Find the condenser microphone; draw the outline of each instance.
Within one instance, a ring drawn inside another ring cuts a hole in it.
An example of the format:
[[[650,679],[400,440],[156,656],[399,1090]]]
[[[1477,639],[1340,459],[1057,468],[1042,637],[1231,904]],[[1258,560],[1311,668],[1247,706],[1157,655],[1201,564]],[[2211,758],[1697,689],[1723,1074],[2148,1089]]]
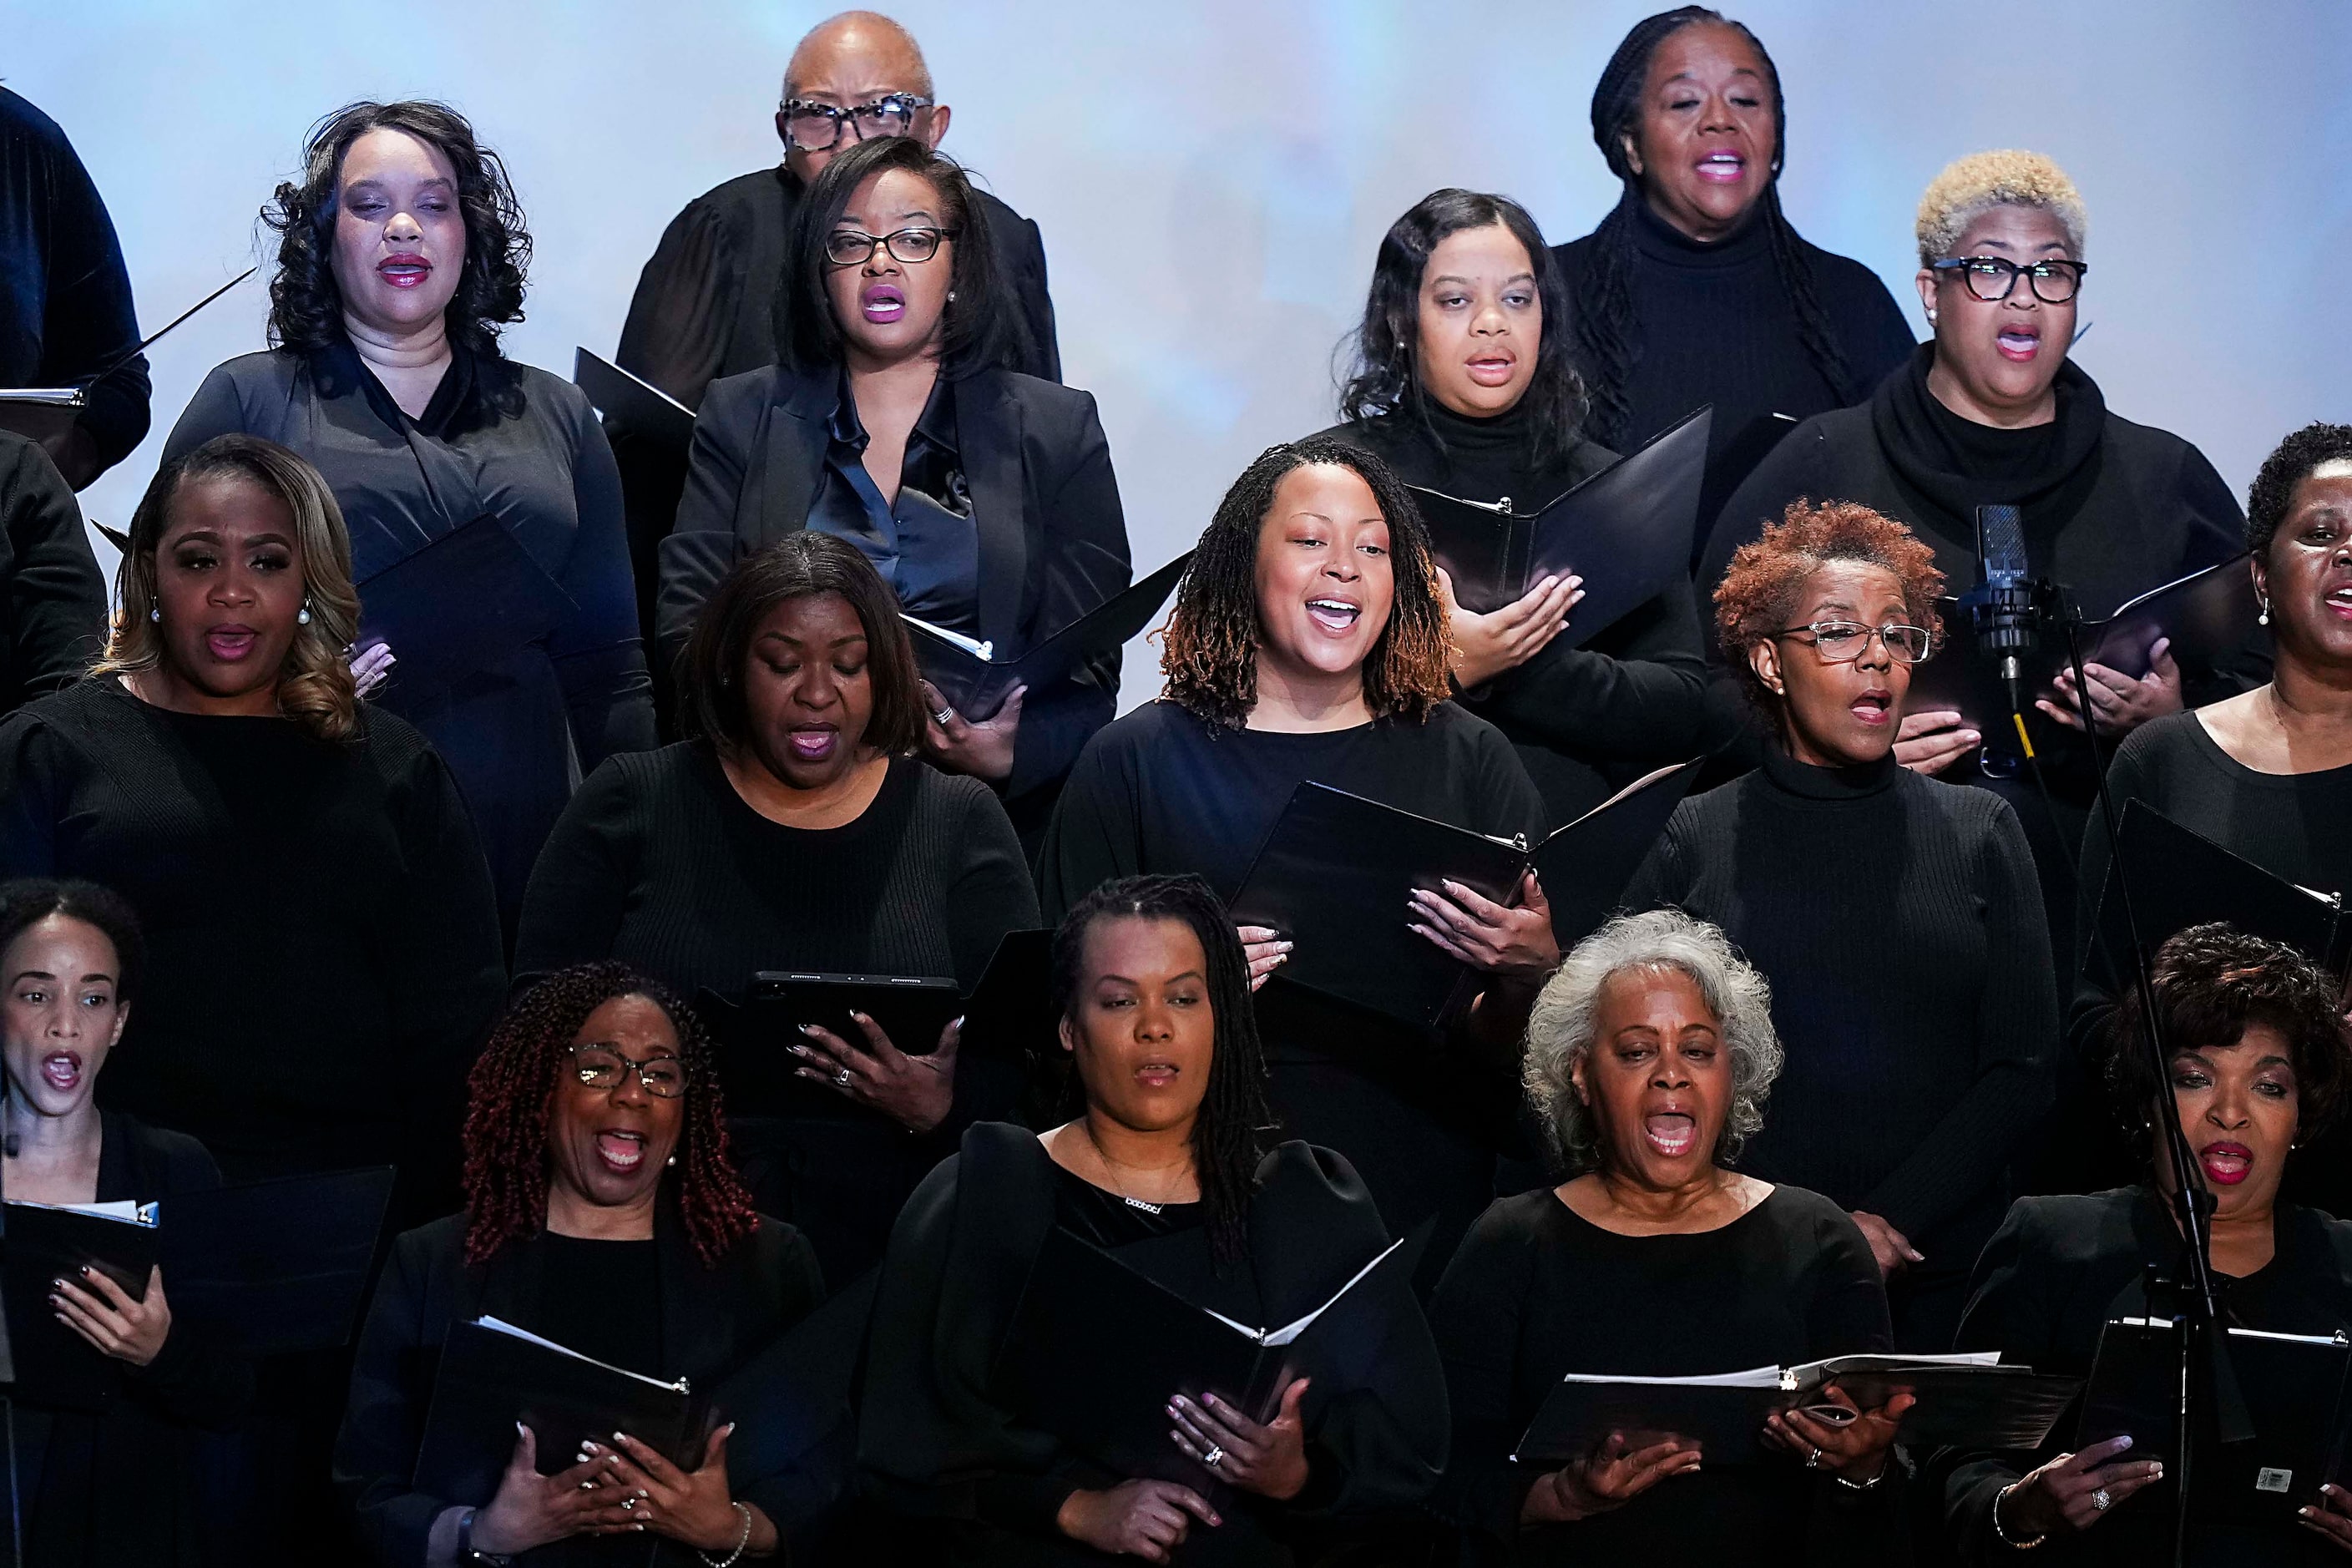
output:
[[[2021,509],[2013,505],[1981,505],[1975,511],[1979,586],[1969,596],[1972,624],[1979,649],[1997,660],[2015,714],[2023,712],[2023,659],[2039,647],[2039,626],[2023,536]]]

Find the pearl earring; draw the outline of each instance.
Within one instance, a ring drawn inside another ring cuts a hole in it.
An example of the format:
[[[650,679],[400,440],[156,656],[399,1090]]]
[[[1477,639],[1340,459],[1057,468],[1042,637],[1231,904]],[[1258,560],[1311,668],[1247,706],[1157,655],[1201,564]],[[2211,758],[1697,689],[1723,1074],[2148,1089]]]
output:
[[[2266,600],[2260,602],[2260,613],[2258,616],[2258,625],[2267,626],[2270,623],[2270,612],[2268,604]]]
[[[298,614],[297,619],[299,625],[307,626],[311,623],[312,615],[307,599]]]
[[[677,1164],[677,1155],[671,1154],[666,1161],[666,1165],[673,1167]]]
[[[950,289],[946,297],[948,302],[952,303],[957,300],[957,294],[955,290]]]
[[[161,616],[160,612],[160,606],[151,606],[150,617],[152,622],[160,623]]]

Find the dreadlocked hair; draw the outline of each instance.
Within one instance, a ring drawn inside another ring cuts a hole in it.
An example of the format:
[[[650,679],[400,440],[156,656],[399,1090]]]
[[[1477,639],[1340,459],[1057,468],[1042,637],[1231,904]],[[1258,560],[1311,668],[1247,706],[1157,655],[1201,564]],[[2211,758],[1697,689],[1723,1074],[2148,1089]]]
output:
[[[1754,48],[1771,93],[1775,134],[1769,182],[1759,199],[1756,221],[1764,225],[1776,272],[1795,312],[1801,345],[1843,404],[1857,400],[1869,388],[1858,386],[1831,329],[1807,249],[1784,215],[1776,186],[1787,149],[1786,112],[1776,65],[1750,28],[1708,7],[1687,5],[1644,18],[1629,31],[1602,72],[1591,102],[1591,134],[1611,169],[1625,185],[1625,195],[1594,231],[1590,255],[1574,288],[1576,333],[1590,407],[1588,435],[1612,449],[1628,444],[1631,409],[1627,388],[1643,350],[1634,314],[1634,205],[1644,198],[1623,142],[1636,133],[1653,56],[1668,37],[1690,26],[1707,25],[1734,28]]]
[[[675,1173],[669,1174],[689,1238],[701,1263],[709,1268],[757,1228],[757,1215],[730,1159],[723,1105],[709,1037],[696,1015],[669,990],[625,964],[604,961],[560,970],[527,991],[501,1017],[469,1074],[463,1175],[468,1215],[465,1255],[469,1264],[483,1264],[508,1242],[537,1233],[544,1226],[547,1202],[549,1110],[566,1048],[598,1006],[621,996],[642,996],[663,1011],[677,1034],[687,1083]]]
[[[1224,906],[1201,876],[1190,874],[1129,877],[1102,884],[1082,899],[1061,921],[1053,939],[1052,994],[1057,1016],[1080,1030],[1076,1010],[1083,990],[1087,937],[1097,923],[1119,918],[1182,923],[1195,935],[1207,960],[1207,988],[1214,1033],[1208,1079],[1192,1134],[1193,1161],[1214,1261],[1220,1273],[1245,1256],[1247,1207],[1264,1150],[1262,1132],[1275,1121],[1267,1094],[1267,1073],[1249,985],[1247,962]],[[1083,1112],[1084,1091],[1067,1052],[1055,1052],[1064,1081],[1057,1108],[1063,1121]]]
[[[1424,525],[1409,490],[1381,458],[1329,437],[1317,437],[1268,447],[1239,476],[1220,503],[1181,580],[1162,647],[1163,694],[1205,721],[1229,728],[1242,728],[1256,701],[1256,658],[1262,636],[1255,575],[1260,535],[1281,479],[1298,468],[1317,464],[1346,468],[1365,480],[1389,529],[1394,600],[1387,622],[1367,656],[1362,672],[1364,700],[1373,715],[1402,714],[1418,721],[1450,694],[1448,673],[1450,635]]]

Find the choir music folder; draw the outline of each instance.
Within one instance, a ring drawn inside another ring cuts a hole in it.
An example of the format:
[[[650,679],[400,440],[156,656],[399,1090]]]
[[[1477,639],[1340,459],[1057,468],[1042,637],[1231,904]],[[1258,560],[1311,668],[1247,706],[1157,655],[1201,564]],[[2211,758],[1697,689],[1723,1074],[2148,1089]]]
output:
[[[2246,1522],[2291,1524],[2299,1507],[2316,1503],[2323,1483],[2342,1480],[2347,1416],[2343,1402],[2352,1343],[2342,1331],[2326,1336],[2273,1333],[2232,1327],[2224,1341],[2255,1432],[2251,1442],[2225,1445],[2215,1441],[2209,1411],[2191,1468],[2191,1490],[2222,1516]],[[2179,1359],[2178,1331],[2168,1318],[2121,1317],[2105,1324],[2085,1393],[2075,1447],[2127,1434],[2133,1439],[2129,1457],[2164,1461],[2168,1474],[2177,1473]]]
[[[1590,931],[1615,902],[1698,769],[1694,762],[1656,770],[1534,847],[1449,825],[1311,781],[1297,785],[1229,905],[1234,923],[1270,927],[1294,942],[1294,950],[1275,975],[1284,983],[1425,1029],[1438,1026],[1475,988],[1475,975],[1410,927],[1409,898],[1415,889],[1436,890],[1449,879],[1499,904],[1517,904],[1521,877],[1533,866],[1553,907],[1555,936],[1565,947]]]
[[[239,1354],[260,1356],[340,1348],[349,1342],[356,1324],[394,1181],[394,1167],[383,1166],[217,1187],[161,1200],[162,1258],[169,1299],[176,1314],[203,1330],[208,1342]]]
[[[1686,585],[1712,418],[1711,407],[1702,406],[1620,460],[1543,504],[1525,510],[1510,496],[1493,502],[1465,500],[1412,485],[1436,557],[1452,580],[1455,599],[1466,611],[1487,614],[1517,600],[1546,575],[1581,575],[1585,597],[1570,613],[1559,642],[1578,647],[1672,585]]]
[[[1213,1392],[1262,1423],[1271,1419],[1288,1384],[1300,1375],[1332,1382],[1334,1393],[1360,1384],[1398,1313],[1413,1310],[1410,1284],[1431,1228],[1426,1223],[1374,1255],[1326,1301],[1297,1320],[1267,1328],[1245,1324],[1190,1302],[1100,1247],[1057,1226],[1046,1237],[1018,1306],[994,1374],[1028,1419],[1123,1476],[1178,1480],[1206,1491],[1223,1480],[1187,1457],[1170,1438],[1166,1405],[1179,1392],[1196,1400]]]
[[[10,1199],[6,1204],[5,1258],[0,1258],[0,1283],[17,1379],[8,1389],[13,1396],[37,1405],[90,1411],[104,1409],[121,1387],[123,1369],[57,1318],[47,1303],[52,1279],[73,1279],[96,1294],[96,1288],[79,1279],[84,1266],[100,1270],[134,1299],[143,1300],[152,1269],[162,1258],[155,1205],[123,1203],[58,1205]]]
[[[550,1476],[572,1467],[586,1438],[610,1446],[614,1431],[625,1432],[684,1469],[698,1469],[710,1426],[709,1397],[692,1391],[688,1379],[667,1381],[607,1364],[493,1317],[453,1323],[442,1351],[416,1465],[415,1486],[421,1491],[446,1498],[490,1499],[518,1442],[518,1421],[533,1431],[538,1471]]]
[[[1675,1437],[1697,1442],[1707,1464],[1754,1462],[1767,1456],[1760,1438],[1769,1415],[1797,1407],[1831,1425],[1843,1425],[1853,1415],[1824,1397],[1827,1387],[1837,1385],[1862,1409],[1875,1408],[1906,1389],[1919,1401],[1902,1418],[1901,1442],[2033,1450],[2083,1389],[2082,1380],[2036,1373],[1985,1352],[1953,1355],[1846,1355],[1790,1367],[1767,1366],[1723,1373],[1666,1378],[1569,1373],[1547,1398],[1519,1442],[1514,1462],[1549,1466],[1580,1459],[1613,1432],[1636,1447]]]
[[[1118,649],[1144,629],[1180,581],[1194,552],[1188,550],[1139,582],[1115,595],[1015,658],[1000,657],[993,642],[975,639],[901,613],[923,674],[954,710],[969,721],[992,718],[1016,685],[1034,692],[1060,679],[1088,659]]]
[[[670,451],[682,463],[688,458],[695,419],[693,411],[657,387],[581,346],[575,350],[574,381],[595,409],[612,421]]]
[[[354,647],[387,643],[396,660],[386,680],[385,693],[395,700],[461,681],[552,632],[576,607],[568,595],[497,518],[485,512],[358,584],[362,612]]]

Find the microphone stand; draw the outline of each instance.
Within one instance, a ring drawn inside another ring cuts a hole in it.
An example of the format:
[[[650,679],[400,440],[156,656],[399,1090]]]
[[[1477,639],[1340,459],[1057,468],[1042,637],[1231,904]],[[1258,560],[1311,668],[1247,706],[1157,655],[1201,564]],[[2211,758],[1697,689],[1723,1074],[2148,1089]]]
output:
[[[0,1394],[0,1424],[5,1424],[7,1500],[12,1551],[11,1568],[21,1568],[24,1562],[22,1516],[13,1386],[16,1381],[12,1344],[4,1301],[0,1300],[0,1383],[9,1385],[10,1393]],[[11,1082],[5,1071],[0,1071],[0,1259],[5,1258],[5,1160],[16,1153],[17,1139],[6,1127],[12,1108]]]

